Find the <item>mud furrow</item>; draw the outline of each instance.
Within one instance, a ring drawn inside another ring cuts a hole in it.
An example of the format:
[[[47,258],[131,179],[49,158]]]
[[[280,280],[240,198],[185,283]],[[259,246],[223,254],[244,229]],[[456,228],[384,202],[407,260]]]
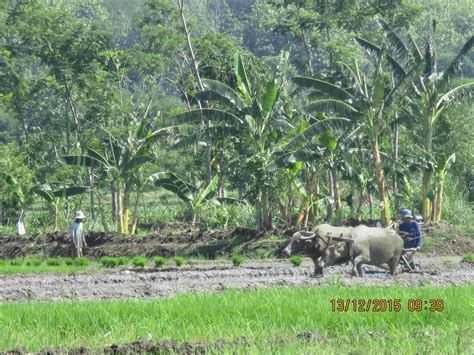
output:
[[[456,257],[418,259],[421,272],[412,274],[402,274],[392,277],[382,270],[372,267],[367,268],[368,272],[365,278],[358,278],[350,275],[351,266],[341,266],[326,268],[324,277],[312,278],[313,266],[309,260],[300,267],[294,267],[286,261],[257,261],[247,262],[243,267],[233,267],[220,261],[208,262],[202,265],[190,265],[183,269],[171,269],[106,271],[92,274],[75,274],[69,275],[47,274],[4,276],[0,277],[0,302],[50,301],[71,300],[97,300],[163,297],[186,292],[216,292],[231,288],[240,289],[254,289],[280,285],[315,286],[338,282],[343,285],[381,285],[385,286],[400,285],[412,286],[425,285],[436,285],[440,286],[470,284],[474,283],[474,267],[469,263],[462,262]]]

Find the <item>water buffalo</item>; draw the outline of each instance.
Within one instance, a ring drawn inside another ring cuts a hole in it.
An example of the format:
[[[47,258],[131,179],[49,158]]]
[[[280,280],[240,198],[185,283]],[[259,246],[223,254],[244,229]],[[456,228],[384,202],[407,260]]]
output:
[[[296,254],[302,254],[311,258],[315,265],[314,275],[323,275],[323,266],[319,260],[325,253],[330,244],[333,237],[337,237],[342,238],[351,236],[353,228],[351,227],[336,227],[326,224],[315,226],[311,231],[301,231],[294,233],[290,242],[283,251],[283,255],[287,257]],[[340,264],[350,261],[350,255],[345,258],[338,258],[337,263]]]
[[[378,228],[362,226],[358,226],[353,229],[351,237],[333,238],[336,242],[331,243],[325,250],[320,262],[321,267],[340,264],[342,260],[347,260],[348,256],[353,263],[353,273],[358,276],[364,276],[364,272],[362,265],[366,264],[380,266],[386,263],[389,267],[391,275],[394,275],[403,250],[403,240],[397,235],[395,231],[384,228]]]

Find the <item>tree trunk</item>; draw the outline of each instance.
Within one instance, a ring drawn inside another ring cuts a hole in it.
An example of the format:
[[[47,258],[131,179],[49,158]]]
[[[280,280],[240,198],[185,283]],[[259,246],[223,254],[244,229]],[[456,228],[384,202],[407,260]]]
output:
[[[109,233],[109,231],[106,219],[104,208],[100,197],[100,193],[97,191],[96,190],[97,200],[98,202],[101,219],[101,223],[103,227],[105,233]]]
[[[435,223],[439,223],[441,221],[442,203],[444,181],[441,181],[438,185],[436,193],[436,202],[435,207],[436,205],[435,211],[433,215]]]
[[[123,203],[122,207],[123,211],[123,233],[128,235],[129,233],[129,218],[130,210],[129,212],[130,196],[130,187],[127,183],[124,185],[123,196]]]
[[[330,201],[328,202],[327,209],[327,218],[326,216],[327,221],[332,221],[332,220],[334,216],[334,184],[331,172],[332,171],[328,170],[328,177],[329,191],[329,195]]]
[[[263,220],[262,229],[271,229],[272,227],[272,217],[271,206],[270,202],[269,195],[267,188],[265,187],[262,191],[262,208]]]
[[[428,195],[431,189],[431,181],[432,171],[427,169],[423,173],[422,184],[422,192],[423,196],[422,203],[422,212],[423,220],[427,222],[431,220],[431,217],[432,203]]]
[[[399,141],[399,127],[398,123],[395,123],[394,126],[393,131],[394,129],[392,148],[393,148],[392,155],[395,162],[395,163],[398,161]],[[393,177],[392,178],[392,186],[393,192],[395,199],[395,209],[397,212],[399,208],[398,199],[398,192],[397,177],[396,172],[394,167],[392,170]],[[395,116],[397,120],[398,115],[396,112]],[[393,165],[395,168],[395,164]]]
[[[117,189],[116,193],[118,218],[117,219],[117,228],[119,233],[123,233],[124,231],[123,218],[123,208],[121,192],[120,183],[117,183]]]
[[[374,158],[374,165],[376,173],[378,190],[379,190],[381,207],[381,221],[384,226],[389,226],[391,222],[390,205],[389,199],[385,187],[385,180],[382,166],[380,157],[380,153],[378,144],[378,140],[376,136],[372,136],[371,139],[372,143],[372,147]]]
[[[112,219],[114,223],[116,223],[118,219],[117,207],[117,203],[116,188],[115,182],[112,182],[111,185],[111,199],[112,207]]]
[[[342,203],[341,199],[339,186],[337,177],[336,172],[337,171],[334,170],[330,171],[334,189],[335,210],[336,214],[336,224],[339,225],[342,223]]]
[[[91,190],[90,193],[90,197],[91,219],[94,223],[96,219],[95,214],[95,210],[94,191],[94,181],[93,177],[92,170],[91,168],[88,168],[89,181]]]
[[[432,170],[429,168],[424,170],[423,175],[422,184],[422,215],[425,222],[431,221],[432,204],[430,199],[428,195],[431,189],[431,184]],[[427,152],[431,154],[432,140],[432,127],[426,127],[424,147]]]

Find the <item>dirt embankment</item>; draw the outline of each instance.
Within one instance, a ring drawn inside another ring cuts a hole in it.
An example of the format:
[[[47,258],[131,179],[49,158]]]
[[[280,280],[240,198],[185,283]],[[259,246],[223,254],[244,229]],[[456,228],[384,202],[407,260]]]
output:
[[[117,234],[95,233],[91,232],[86,235],[86,240],[89,247],[84,249],[84,255],[90,258],[99,258],[103,256],[163,256],[168,257],[177,255],[190,256],[200,255],[210,259],[222,255],[236,253],[261,257],[277,257],[291,236],[296,230],[295,228],[283,229],[276,229],[262,233],[258,233],[254,230],[245,228],[237,228],[231,231],[217,230],[202,230],[183,223],[176,222],[151,225],[153,231],[146,235],[125,236]],[[0,237],[0,258],[8,258],[23,257],[29,255],[37,255],[45,257],[61,257],[74,256],[69,235],[59,232],[23,237],[14,236]],[[424,242],[430,255],[455,255],[474,254],[474,238],[460,235],[452,226],[446,223],[435,224],[431,223],[421,224],[424,235]]]
[[[266,233],[258,233],[253,229],[239,228],[230,231],[218,230],[200,230],[181,223],[169,223],[160,225],[154,232],[147,235],[139,235],[129,236],[117,234],[95,233],[86,233],[86,240],[88,247],[84,248],[84,256],[95,259],[104,256],[163,256],[168,257],[177,255],[190,256],[198,255],[211,258],[236,251],[243,254],[248,254],[258,249],[260,256],[268,257],[277,255],[294,231],[294,229],[281,230],[277,229]],[[63,257],[74,256],[69,234],[61,232],[23,237],[15,236],[0,237],[0,258],[8,259],[30,255],[38,255],[46,257]],[[278,235],[282,238],[267,238],[271,235]]]

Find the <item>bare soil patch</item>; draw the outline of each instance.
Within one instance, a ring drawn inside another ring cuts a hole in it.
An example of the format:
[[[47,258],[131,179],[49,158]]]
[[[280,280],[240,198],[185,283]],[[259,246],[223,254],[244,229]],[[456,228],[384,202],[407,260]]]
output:
[[[277,286],[299,286],[318,287],[319,285],[336,284],[351,286],[365,285],[388,286],[398,285],[413,286],[438,285],[436,286],[466,285],[474,283],[474,264],[462,261],[460,257],[420,257],[414,260],[420,265],[417,273],[404,273],[392,277],[386,272],[375,267],[367,267],[367,275],[363,278],[351,276],[351,266],[337,266],[325,268],[325,277],[313,278],[313,263],[307,258],[300,267],[295,267],[286,260],[269,260],[249,261],[240,267],[233,267],[231,261],[203,261],[185,264],[184,268],[106,270],[100,273],[86,274],[80,273],[68,275],[50,274],[24,275],[12,275],[0,277],[0,303],[36,301],[49,302],[69,300],[100,300],[166,297],[185,292],[217,292],[229,289],[256,289]]]

